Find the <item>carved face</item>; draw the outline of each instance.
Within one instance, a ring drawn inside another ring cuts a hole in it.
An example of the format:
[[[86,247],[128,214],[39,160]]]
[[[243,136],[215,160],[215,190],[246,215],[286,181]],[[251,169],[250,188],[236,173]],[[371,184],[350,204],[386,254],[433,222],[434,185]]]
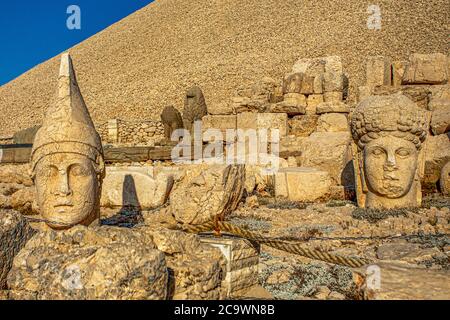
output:
[[[418,152],[413,143],[404,139],[391,136],[386,136],[372,141],[367,144],[364,149],[364,171],[369,191],[391,199],[403,197],[410,191],[416,173],[418,158]]]
[[[92,161],[86,157],[81,155],[67,153],[50,155],[42,159],[37,165],[35,181],[37,193],[37,198],[41,213],[44,219],[57,223],[47,223],[51,228],[62,229],[78,224],[83,224],[87,225],[96,219],[99,193],[99,185]]]

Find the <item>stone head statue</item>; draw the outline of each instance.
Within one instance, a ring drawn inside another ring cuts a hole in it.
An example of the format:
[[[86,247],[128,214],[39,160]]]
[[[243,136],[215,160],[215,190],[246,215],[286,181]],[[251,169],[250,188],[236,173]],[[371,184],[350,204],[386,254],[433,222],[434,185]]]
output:
[[[42,126],[37,133],[35,138],[31,156],[31,163],[32,177],[35,183],[38,203],[41,214],[49,226],[55,229],[65,229],[78,224],[89,225],[99,220],[99,201],[101,193],[101,185],[105,173],[102,144],[99,135],[96,131],[78,86],[71,59],[68,54],[62,54],[56,98],[46,112]]]
[[[421,191],[419,173],[421,164],[419,155],[422,145],[426,138],[428,129],[425,112],[408,98],[400,94],[382,96],[371,96],[362,101],[357,107],[352,118],[352,134],[355,142],[354,159],[357,187],[358,202],[361,207],[390,209],[391,208],[412,207],[421,206]]]
[[[183,120],[184,128],[192,133],[193,125],[195,121],[202,120],[202,118],[208,114],[207,107],[204,96],[202,91],[199,87],[195,86],[187,90],[186,95],[184,108],[183,113]]]

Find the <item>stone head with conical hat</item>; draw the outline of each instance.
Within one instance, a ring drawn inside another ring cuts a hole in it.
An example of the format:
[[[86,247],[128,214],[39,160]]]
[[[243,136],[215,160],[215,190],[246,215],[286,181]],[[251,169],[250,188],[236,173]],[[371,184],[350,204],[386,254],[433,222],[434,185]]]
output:
[[[78,224],[89,225],[99,220],[99,200],[101,192],[101,186],[105,171],[101,140],[95,128],[78,86],[71,59],[69,54],[62,54],[56,97],[46,112],[42,127],[36,134],[31,157],[32,176],[35,182],[37,194],[37,201],[42,215],[50,227],[57,229],[65,229]]]

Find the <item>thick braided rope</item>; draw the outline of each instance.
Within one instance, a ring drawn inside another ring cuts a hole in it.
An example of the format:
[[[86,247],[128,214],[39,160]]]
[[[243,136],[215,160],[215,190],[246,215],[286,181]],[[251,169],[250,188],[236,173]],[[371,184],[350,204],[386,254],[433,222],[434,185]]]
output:
[[[369,260],[357,257],[346,257],[332,254],[316,249],[303,248],[300,244],[287,241],[277,240],[271,239],[243,229],[229,223],[218,221],[217,224],[210,222],[198,226],[184,225],[181,228],[185,231],[191,233],[199,233],[213,230],[219,228],[219,230],[227,232],[237,236],[258,242],[258,243],[267,245],[276,249],[302,256],[312,259],[350,267],[358,268],[371,263]]]

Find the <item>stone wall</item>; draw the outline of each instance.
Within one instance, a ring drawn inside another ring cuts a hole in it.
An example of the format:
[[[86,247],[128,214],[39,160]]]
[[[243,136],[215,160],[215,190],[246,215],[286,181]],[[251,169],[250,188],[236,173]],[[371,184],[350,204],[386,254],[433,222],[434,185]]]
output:
[[[383,95],[395,93],[401,93],[407,96],[428,113],[430,129],[429,134],[424,146],[424,164],[422,182],[422,186],[425,191],[432,192],[437,191],[442,169],[450,160],[450,141],[449,137],[450,125],[450,86],[448,82],[450,74],[450,60],[447,55],[440,53],[431,54],[412,54],[407,61],[391,61],[388,57],[378,56],[368,57],[366,65],[366,85],[359,87],[359,101],[370,95]]]
[[[125,145],[132,145],[153,146],[164,140],[164,129],[163,124],[159,121],[152,120],[138,121],[129,121],[117,119],[114,119],[107,122],[100,124],[96,128],[100,135],[104,144]]]

